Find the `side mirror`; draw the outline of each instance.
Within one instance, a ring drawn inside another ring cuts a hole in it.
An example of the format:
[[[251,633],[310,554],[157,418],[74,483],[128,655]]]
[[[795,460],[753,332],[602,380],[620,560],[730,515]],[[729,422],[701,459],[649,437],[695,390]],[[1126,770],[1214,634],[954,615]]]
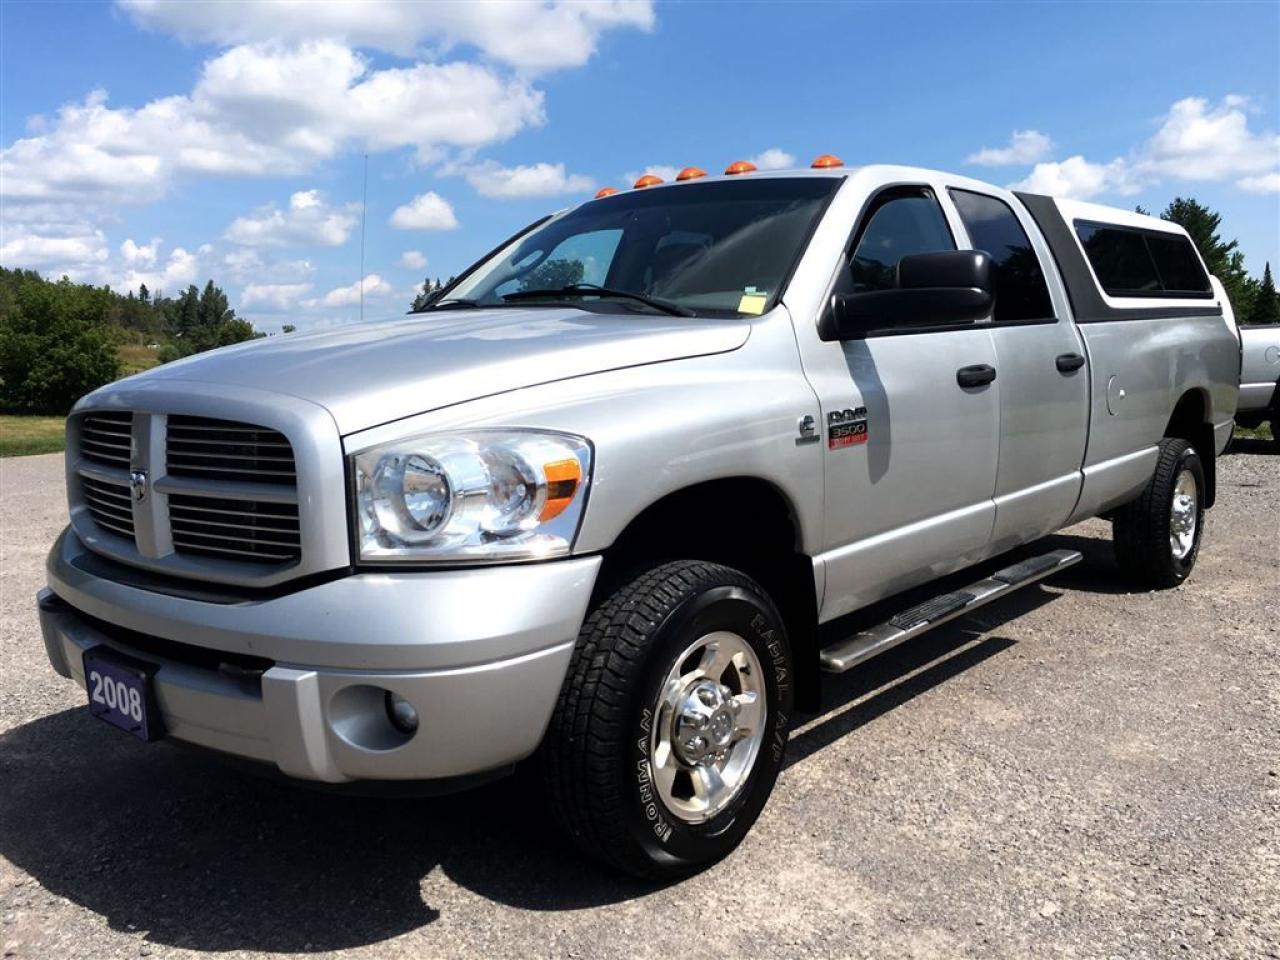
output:
[[[993,265],[989,255],[981,251],[948,251],[903,257],[897,266],[898,286],[894,289],[834,295],[820,325],[820,334],[823,340],[847,340],[901,332],[974,323],[991,315],[994,300]]]

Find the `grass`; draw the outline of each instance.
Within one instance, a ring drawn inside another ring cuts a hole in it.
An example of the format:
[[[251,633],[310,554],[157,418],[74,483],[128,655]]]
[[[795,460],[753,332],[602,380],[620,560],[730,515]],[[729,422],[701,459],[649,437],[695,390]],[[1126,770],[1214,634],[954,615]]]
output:
[[[65,445],[64,417],[57,416],[0,415],[0,457],[10,457],[59,452],[63,450]]]
[[[1240,438],[1263,440],[1268,440],[1272,439],[1272,431],[1268,425],[1265,424],[1255,428],[1246,428],[1237,426],[1235,433],[1235,437]]]
[[[144,371],[158,365],[158,350],[149,348],[143,344],[124,344],[119,347],[117,352],[123,366],[123,377]]]

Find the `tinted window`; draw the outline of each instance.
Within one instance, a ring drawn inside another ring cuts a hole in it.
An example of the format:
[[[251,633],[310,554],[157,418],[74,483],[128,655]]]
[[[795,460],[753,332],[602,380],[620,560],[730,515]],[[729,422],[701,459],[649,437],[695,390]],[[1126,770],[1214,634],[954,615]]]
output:
[[[975,249],[987,252],[994,260],[996,280],[994,321],[1003,322],[1048,319],[1054,316],[1049,293],[1043,271],[1026,233],[1010,208],[997,198],[961,190],[952,190],[951,194]]]
[[[1211,290],[1206,273],[1193,248],[1189,237],[1152,231],[1146,234],[1147,245],[1155,262],[1165,293],[1205,293]]]
[[[915,190],[908,194],[896,192],[882,195],[873,208],[857,241],[851,264],[853,292],[889,289],[897,286],[897,264],[906,255],[955,250],[955,244],[941,208],[931,192]]]
[[[592,283],[671,301],[703,315],[750,315],[760,313],[777,295],[802,251],[814,223],[841,179],[765,177],[690,183],[630,191],[586,203],[522,235],[478,265],[446,292],[447,300],[467,299],[484,306],[502,304],[506,293],[548,291],[548,302],[567,298],[553,293],[567,284]],[[583,292],[567,295],[588,310],[644,310],[628,302],[602,300]]]
[[[1209,280],[1188,237],[1163,231],[1122,227],[1077,220],[1075,227],[1086,254],[1104,290],[1111,296],[1212,296]]]

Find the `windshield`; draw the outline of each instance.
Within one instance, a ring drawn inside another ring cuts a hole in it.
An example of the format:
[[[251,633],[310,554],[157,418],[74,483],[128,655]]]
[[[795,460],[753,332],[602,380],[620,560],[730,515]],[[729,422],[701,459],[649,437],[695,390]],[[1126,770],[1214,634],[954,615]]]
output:
[[[647,310],[656,304],[684,314],[718,316],[758,315],[771,306],[801,253],[815,220],[841,181],[837,177],[761,178],[635,190],[588,202],[514,240],[474,268],[436,300],[435,304],[499,305],[571,302],[593,308],[608,300],[609,309]],[[547,291],[545,299],[534,291]]]

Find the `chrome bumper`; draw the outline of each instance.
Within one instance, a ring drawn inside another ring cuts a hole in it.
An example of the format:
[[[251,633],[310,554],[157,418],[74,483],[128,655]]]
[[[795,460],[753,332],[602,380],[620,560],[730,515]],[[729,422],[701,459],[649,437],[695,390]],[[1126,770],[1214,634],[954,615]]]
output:
[[[152,592],[98,577],[75,565],[86,548],[69,532],[56,543],[48,562],[49,587],[39,595],[40,619],[49,660],[56,671],[84,686],[81,652],[100,643],[159,666],[152,683],[168,737],[271,764],[293,777],[336,783],[359,779],[418,780],[466,776],[510,764],[533,753],[541,739],[559,691],[601,562],[598,556],[531,565],[416,573],[357,574],[270,599],[228,603],[206,602]],[[273,661],[260,675],[202,667],[182,660],[183,645]],[[410,738],[396,737],[381,707],[385,689],[407,699],[420,715],[417,732]],[[130,647],[126,630],[173,644],[143,651]]]

